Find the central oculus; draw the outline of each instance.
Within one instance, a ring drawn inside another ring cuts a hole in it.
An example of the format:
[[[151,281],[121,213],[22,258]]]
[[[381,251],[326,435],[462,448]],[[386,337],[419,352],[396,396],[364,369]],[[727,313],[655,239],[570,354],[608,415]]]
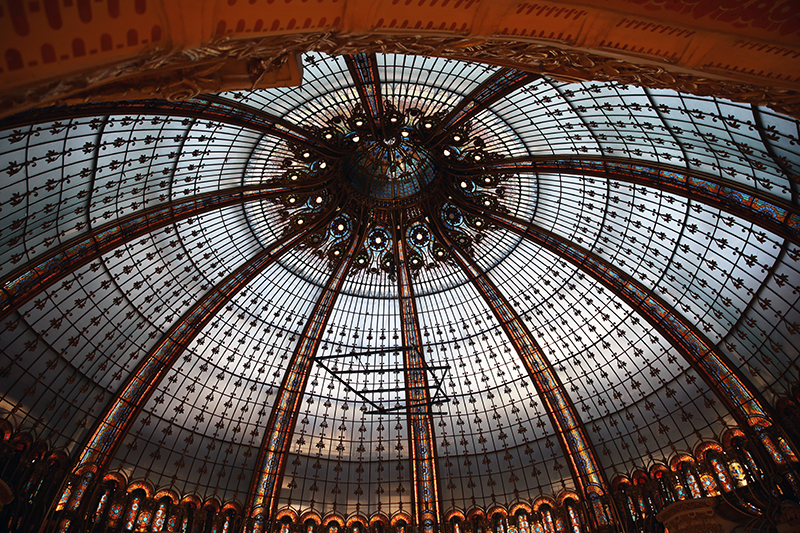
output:
[[[436,166],[428,150],[410,141],[407,137],[399,136],[380,140],[364,139],[346,159],[344,163],[344,173],[347,180],[356,190],[374,199],[392,202],[401,202],[420,193],[436,176]]]

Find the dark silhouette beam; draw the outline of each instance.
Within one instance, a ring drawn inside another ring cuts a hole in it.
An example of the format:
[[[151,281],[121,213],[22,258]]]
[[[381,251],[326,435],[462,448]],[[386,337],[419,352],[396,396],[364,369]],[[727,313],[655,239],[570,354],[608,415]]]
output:
[[[384,131],[383,118],[383,104],[380,86],[380,82],[376,55],[373,53],[344,56],[345,62],[353,79],[361,101],[361,106],[376,140],[380,138],[379,132]]]
[[[260,516],[270,520],[275,517],[287,457],[299,411],[299,405],[303,396],[314,358],[324,333],[325,328],[353,259],[364,242],[366,225],[357,223],[363,219],[360,212],[351,226],[354,233],[358,228],[360,232],[352,235],[338,262],[334,266],[333,271],[308,319],[289,363],[275,400],[260,448],[244,511],[251,519]]]
[[[124,244],[171,224],[218,209],[247,202],[280,197],[291,192],[307,192],[320,183],[316,181],[298,186],[284,184],[268,187],[262,185],[233,188],[194,196],[180,201],[172,201],[132,213],[117,220],[99,226],[90,232],[73,238],[36,259],[18,268],[0,282],[0,321],[5,319],[21,306],[35,297],[48,287],[56,283],[72,272]]]
[[[163,100],[140,100],[88,103],[76,105],[39,108],[29,110],[0,121],[0,130],[7,130],[35,124],[86,117],[146,115],[162,115],[166,117],[182,117],[213,121],[245,128],[310,148],[324,155],[335,155],[341,152],[334,147],[320,141],[310,132],[263,110],[214,95],[207,95],[178,102],[171,102]]]
[[[446,132],[457,130],[470,120],[478,113],[512,92],[542,77],[541,75],[513,69],[503,68],[493,74],[467,95],[435,126],[430,134],[428,144],[431,146],[441,141],[444,137]]]
[[[625,158],[605,157],[585,157],[569,155],[549,155],[505,159],[483,165],[473,165],[455,166],[454,173],[459,176],[526,172],[549,173],[564,173],[592,177],[596,177],[649,187],[697,201],[744,219],[796,244],[800,244],[800,211],[791,203],[761,190],[727,179],[673,165]]]

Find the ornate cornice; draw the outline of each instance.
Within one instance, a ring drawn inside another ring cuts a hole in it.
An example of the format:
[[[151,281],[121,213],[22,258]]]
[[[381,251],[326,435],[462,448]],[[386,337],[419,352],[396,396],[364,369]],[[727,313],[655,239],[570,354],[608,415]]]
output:
[[[247,90],[272,84],[289,70],[297,71],[296,55],[310,51],[340,54],[382,52],[434,56],[476,61],[525,70],[568,81],[609,81],[660,89],[669,89],[701,96],[714,96],[767,107],[790,116],[800,117],[800,91],[774,86],[765,86],[711,73],[701,75],[667,64],[656,64],[648,61],[634,62],[579,49],[505,39],[483,39],[447,36],[400,36],[377,33],[350,35],[338,32],[316,32],[251,39],[222,38],[205,46],[171,53],[157,47],[130,61],[126,61],[101,69],[65,77],[53,82],[0,98],[0,114],[8,114],[41,105],[142,97],[181,100],[203,93],[227,90]]]

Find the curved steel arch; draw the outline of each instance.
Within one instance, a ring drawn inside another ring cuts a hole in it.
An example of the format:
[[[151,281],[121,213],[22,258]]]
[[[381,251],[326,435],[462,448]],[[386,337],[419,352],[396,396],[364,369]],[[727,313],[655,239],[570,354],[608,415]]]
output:
[[[214,95],[205,95],[183,101],[173,102],[162,100],[135,100],[89,103],[32,109],[6,118],[0,121],[0,130],[16,128],[44,122],[109,115],[124,115],[128,114],[149,115],[165,115],[215,121],[234,126],[238,126],[305,146],[325,155],[337,155],[340,151],[316,138],[312,133],[266,111]]]
[[[443,140],[446,131],[451,131],[460,127],[472,118],[478,113],[515,90],[541,78],[541,75],[525,71],[506,68],[501,68],[460,100],[458,104],[437,124],[429,135],[429,143],[432,147]]]
[[[290,192],[306,192],[320,183],[316,183],[298,186],[281,185],[268,188],[262,185],[239,187],[196,195],[181,201],[173,201],[132,213],[115,221],[104,224],[86,234],[75,237],[37,259],[18,268],[0,282],[0,320],[7,318],[22,305],[29,301],[42,291],[76,270],[118,247],[139,237],[179,221],[218,209],[247,202],[279,197]]]
[[[344,60],[355,83],[357,91],[360,97],[362,109],[366,115],[369,126],[376,140],[380,137],[379,132],[384,130],[383,117],[384,113],[376,55],[372,53],[344,56]]]
[[[492,310],[527,370],[554,426],[558,431],[559,441],[568,460],[573,478],[587,500],[595,501],[594,496],[607,496],[610,487],[580,418],[555,370],[530,332],[504,296],[473,259],[466,255],[452,242],[438,217],[433,217],[433,229],[438,239],[447,246],[456,262],[462,269]],[[593,507],[593,513],[599,526],[607,526],[614,522],[607,511],[598,505]]]
[[[532,223],[492,210],[478,208],[454,195],[454,201],[469,212],[483,217],[528,239],[573,264],[600,282],[634,309],[674,346],[724,403],[730,412],[744,428],[766,427],[773,423],[769,405],[748,381],[723,355],[718,353],[699,331],[669,305],[617,267],[570,241]]]
[[[727,179],[697,171],[689,171],[684,167],[648,161],[616,157],[586,157],[571,155],[543,155],[505,159],[479,166],[465,166],[457,170],[469,175],[490,174],[509,172],[537,172],[562,173],[610,179],[632,184],[646,186],[698,201],[751,222],[800,245],[800,210],[793,204],[763,191]]]

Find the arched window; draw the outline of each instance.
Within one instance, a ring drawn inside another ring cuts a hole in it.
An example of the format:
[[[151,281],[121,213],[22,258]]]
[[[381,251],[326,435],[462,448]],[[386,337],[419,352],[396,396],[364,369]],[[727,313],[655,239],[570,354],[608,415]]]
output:
[[[549,505],[545,504],[540,506],[539,511],[541,515],[541,520],[542,526],[544,533],[555,533],[555,525],[551,509]]]
[[[224,520],[222,526],[222,533],[232,533],[234,526],[233,521],[234,523],[234,517],[235,513],[233,509],[228,509],[224,514]],[[291,529],[287,529],[287,532]]]
[[[583,529],[578,507],[578,502],[571,498],[567,498],[564,503],[566,514],[569,523],[569,527],[568,529],[570,533],[582,533]]]
[[[254,520],[253,527],[253,533],[263,533],[265,530],[265,519],[263,515],[257,515]],[[309,520],[305,523],[308,524]]]
[[[666,477],[666,472],[661,470],[657,470],[654,475],[659,496],[661,497],[662,508],[676,501],[673,491],[668,485]]]
[[[140,489],[136,489],[132,494],[125,517],[124,530],[129,531],[133,531],[136,526],[137,520],[145,495],[144,491]]]
[[[493,525],[494,533],[506,533],[505,520],[501,513],[495,513],[493,516]]]
[[[712,450],[707,453],[706,457],[720,485],[725,492],[729,492],[733,490],[733,486],[728,471],[719,454],[717,451]]]
[[[694,472],[694,467],[689,462],[685,461],[680,464],[679,469],[683,482],[689,489],[692,498],[698,499],[703,497],[697,477]]]
[[[165,525],[169,508],[169,505],[171,502],[169,498],[165,496],[159,500],[152,524],[152,528],[151,528],[153,532],[159,532],[163,530]]]
[[[92,521],[95,523],[101,523],[106,517],[106,513],[110,506],[112,498],[118,487],[117,483],[114,480],[104,483],[101,496],[100,497],[95,511],[92,516]]]
[[[154,513],[153,514],[152,504],[153,502],[146,500],[142,502],[139,513],[136,523],[136,531],[139,533],[146,533],[149,527],[153,517]]]
[[[519,533],[530,533],[529,515],[525,510],[521,509],[516,512],[518,529]]]
[[[283,533],[290,533],[291,518],[289,516],[285,516],[281,518],[280,523],[280,532]]]

